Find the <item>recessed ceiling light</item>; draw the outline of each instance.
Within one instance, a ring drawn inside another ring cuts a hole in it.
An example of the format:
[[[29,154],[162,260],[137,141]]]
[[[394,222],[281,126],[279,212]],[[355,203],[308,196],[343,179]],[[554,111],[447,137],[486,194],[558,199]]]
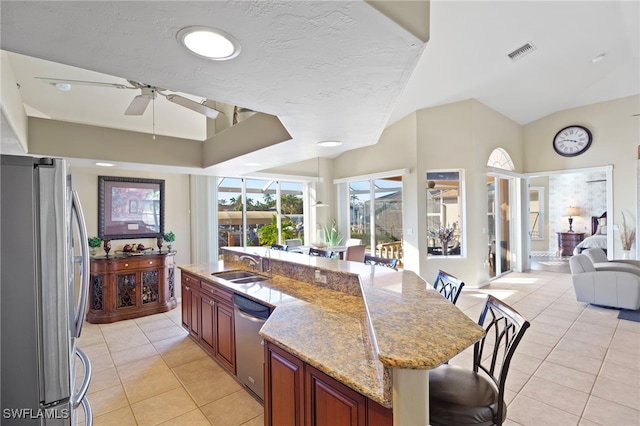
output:
[[[607,53],[602,53],[596,56],[591,59],[592,63],[596,63],[599,62],[605,58],[606,54]]]
[[[235,38],[221,30],[200,26],[191,26],[181,29],[177,34],[177,39],[192,53],[200,57],[212,60],[226,60],[234,58],[240,53],[240,46]]]
[[[67,92],[71,90],[71,84],[65,83],[56,83],[55,86],[58,90],[65,92]]]
[[[342,145],[342,142],[333,140],[328,140],[326,141],[322,141],[317,143],[318,146],[325,147],[334,147]]]
[[[112,167],[115,165],[111,163],[101,162],[96,162],[95,164],[96,166],[105,167]]]

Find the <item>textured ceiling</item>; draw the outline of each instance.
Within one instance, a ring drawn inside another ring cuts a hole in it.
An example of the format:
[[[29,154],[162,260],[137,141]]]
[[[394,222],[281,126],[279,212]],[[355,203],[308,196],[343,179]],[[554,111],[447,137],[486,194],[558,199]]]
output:
[[[207,99],[231,105],[238,105],[278,116],[294,139],[260,151],[260,168],[273,167],[318,156],[334,156],[344,151],[375,143],[384,128],[415,110],[473,97],[522,125],[562,109],[640,93],[640,10],[638,1],[502,2],[470,1],[431,1],[429,42],[425,44],[365,2],[322,1],[136,2],[48,2],[1,1],[1,49],[22,54],[9,57],[27,109],[32,116],[152,133],[152,107],[141,117],[124,117],[123,112],[136,92],[78,85],[65,94],[33,78],[42,77],[117,82],[132,79],[191,95],[193,100]],[[208,62],[185,52],[175,39],[178,30],[190,25],[209,25],[229,32],[242,43],[242,55],[230,61]],[[155,133],[201,140],[206,137],[204,118],[160,99],[155,102]],[[537,49],[514,63],[505,55],[528,41]],[[332,139],[342,140],[344,146],[320,150],[315,142]],[[242,165],[255,159],[249,154],[232,165],[237,172],[256,171]],[[603,61],[592,63],[590,59],[605,52]]]

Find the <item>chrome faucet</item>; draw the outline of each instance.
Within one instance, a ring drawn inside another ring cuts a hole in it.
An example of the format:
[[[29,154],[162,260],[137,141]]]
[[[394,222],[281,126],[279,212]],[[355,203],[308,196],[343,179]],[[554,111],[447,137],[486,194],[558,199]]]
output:
[[[258,260],[252,256],[248,255],[241,255],[239,258],[240,262],[246,260],[248,265],[249,266],[250,266],[252,270],[254,270],[258,269],[258,271],[262,272],[262,261]]]

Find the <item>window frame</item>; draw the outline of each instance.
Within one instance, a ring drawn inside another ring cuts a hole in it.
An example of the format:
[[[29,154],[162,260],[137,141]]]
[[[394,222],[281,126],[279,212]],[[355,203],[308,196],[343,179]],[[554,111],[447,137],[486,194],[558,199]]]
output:
[[[427,234],[430,228],[428,217],[433,216],[435,213],[430,214],[429,204],[432,199],[429,195],[429,181],[434,180],[429,178],[431,174],[439,174],[444,176],[451,173],[458,173],[458,201],[457,206],[458,216],[458,229],[457,233],[459,241],[459,253],[449,254],[445,256],[434,253],[440,242],[435,241],[433,246],[430,246],[430,239],[427,235],[427,257],[432,259],[453,258],[466,258],[467,254],[466,201],[465,170],[460,168],[448,168],[444,169],[427,169],[425,173],[425,186],[426,196],[425,215]],[[444,227],[449,227],[455,221],[450,221],[448,216]],[[430,252],[429,247],[433,247],[434,252]]]

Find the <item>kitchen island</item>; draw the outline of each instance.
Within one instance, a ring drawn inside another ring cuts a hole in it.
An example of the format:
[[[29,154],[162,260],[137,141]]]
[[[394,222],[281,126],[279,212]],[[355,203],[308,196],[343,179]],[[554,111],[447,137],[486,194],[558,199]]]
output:
[[[394,424],[428,424],[428,371],[456,355],[483,336],[484,330],[412,272],[309,256],[302,254],[251,248],[225,248],[223,261],[205,265],[180,266],[183,271],[202,280],[215,280],[214,273],[234,269],[250,269],[251,265],[239,258],[247,255],[257,258],[270,270],[270,279],[262,282],[229,285],[228,289],[275,308],[260,333],[269,344],[277,346],[312,368],[343,384],[383,407],[393,408]],[[267,391],[266,406],[270,403]]]

